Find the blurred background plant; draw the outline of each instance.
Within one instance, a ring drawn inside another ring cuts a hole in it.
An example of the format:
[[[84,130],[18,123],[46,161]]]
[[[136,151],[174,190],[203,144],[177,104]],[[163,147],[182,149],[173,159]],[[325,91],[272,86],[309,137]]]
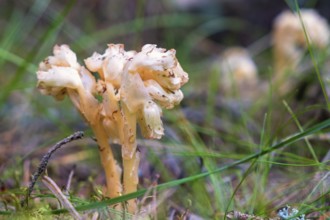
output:
[[[154,1],[140,0],[109,1],[103,0],[83,1],[19,0],[11,1],[1,0],[0,5],[0,168],[0,218],[40,218],[55,209],[61,208],[51,192],[39,181],[27,208],[21,208],[19,202],[41,158],[54,143],[78,130],[85,130],[88,138],[70,144],[56,153],[48,166],[48,176],[65,189],[70,202],[79,210],[85,209],[80,215],[103,220],[116,213],[106,208],[102,194],[105,180],[100,166],[97,145],[92,139],[91,133],[72,107],[69,101],[57,102],[38,93],[35,87],[37,66],[42,59],[50,54],[55,44],[68,44],[79,58],[88,57],[95,51],[101,53],[107,43],[124,43],[126,48],[138,50],[143,45],[149,43],[165,48],[175,48],[181,65],[189,73],[190,81],[183,89],[185,96],[183,103],[172,112],[164,112],[165,139],[158,141],[137,140],[143,160],[140,169],[141,189],[149,189],[145,197],[138,193],[140,204],[144,217],[178,219],[218,219],[224,217],[226,211],[235,210],[261,216],[273,216],[276,209],[291,203],[307,216],[324,217],[329,209],[329,136],[327,132],[329,109],[327,93],[321,93],[328,90],[329,56],[328,45],[320,49],[308,43],[303,47],[297,46],[303,56],[295,69],[295,83],[283,94],[279,94],[272,83],[274,75],[272,29],[275,17],[285,10],[295,11],[299,8],[313,8],[326,19],[330,19],[330,3],[326,0],[277,1],[255,0],[207,0],[203,1],[191,0]],[[222,86],[223,70],[220,65],[224,59],[223,53],[226,49],[236,46],[244,48],[257,68],[257,82],[251,86],[240,88],[241,82],[232,82],[232,92],[226,92]],[[157,192],[149,187],[164,183],[167,189]],[[293,133],[302,133],[302,139],[294,143]],[[222,172],[196,179],[215,169]],[[304,131],[316,123],[316,128],[309,133]],[[276,143],[289,143],[275,149]],[[235,166],[229,166],[237,161],[245,161]],[[244,88],[249,95],[244,98]],[[268,152],[261,156],[257,152]],[[120,154],[118,146],[115,153]]]

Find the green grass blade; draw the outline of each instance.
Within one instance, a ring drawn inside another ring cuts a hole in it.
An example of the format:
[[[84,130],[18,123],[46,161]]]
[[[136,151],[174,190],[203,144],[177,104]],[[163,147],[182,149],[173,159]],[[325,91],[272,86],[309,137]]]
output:
[[[327,105],[327,109],[330,110],[330,103],[328,95],[326,91],[324,83],[322,78],[320,72],[319,68],[318,63],[315,58],[307,32],[306,28],[303,21],[298,3],[298,2],[299,1],[295,0],[295,5],[298,15],[299,15],[299,19],[303,28],[305,39],[307,43],[308,47],[308,49],[313,65],[318,79]]]
[[[302,133],[303,129],[298,119],[288,104],[284,99],[283,102],[284,106],[285,106],[295,122],[297,126]],[[315,162],[319,163],[319,161],[313,148],[308,138],[306,136],[304,139],[309,150],[315,161]]]
[[[19,55],[14,54],[9,51],[5,50],[7,49],[0,48],[0,56],[1,60],[8,61],[18,66],[22,66],[25,62],[27,66],[26,65],[26,70],[32,73],[33,73],[37,70],[37,66],[31,63],[26,63],[26,62],[23,58],[18,56]]]
[[[291,136],[280,142],[271,146],[271,147],[265,149],[259,152],[246,157],[242,159],[232,163],[209,172],[202,173],[180,179],[160,184],[155,188],[160,191],[163,190],[178,186],[182,184],[203,178],[209,176],[213,174],[218,173],[236,166],[250,161],[256,159],[273,151],[289,145],[298,141],[309,135],[314,134],[330,126],[330,118],[304,131]],[[123,202],[127,200],[142,196],[146,193],[147,189],[142,189],[138,191],[133,193],[132,193],[119,197],[112,199],[105,200],[100,202],[93,202],[87,205],[78,206],[75,208],[79,211],[94,209],[101,208],[114,204]],[[64,209],[57,209],[59,210],[54,210],[49,213],[54,214],[58,214],[63,213],[68,211]]]
[[[230,206],[232,203],[236,194],[238,191],[240,187],[251,172],[252,170],[252,168],[254,168],[257,160],[255,158],[255,161],[254,159],[248,169],[244,172],[244,174],[242,178],[237,185],[234,190],[230,198],[225,211],[225,215],[223,216],[227,216],[228,211],[229,213]]]

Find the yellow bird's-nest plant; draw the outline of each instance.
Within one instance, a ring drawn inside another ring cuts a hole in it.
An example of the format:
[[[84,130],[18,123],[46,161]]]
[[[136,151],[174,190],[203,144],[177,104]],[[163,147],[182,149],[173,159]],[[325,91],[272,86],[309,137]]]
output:
[[[163,109],[171,109],[183,99],[183,94],[180,89],[188,80],[188,74],[183,70],[176,57],[175,49],[167,50],[148,44],[144,46],[140,52],[124,50],[124,44],[110,44],[103,54],[95,53],[90,57],[84,60],[86,67],[78,63],[76,55],[67,45],[54,46],[53,54],[40,63],[37,73],[38,82],[37,87],[42,94],[53,96],[57,100],[62,100],[67,95],[89,125],[93,131],[98,143],[102,164],[105,171],[107,187],[107,195],[111,198],[136,191],[138,183],[138,169],[140,157],[136,142],[136,125],[139,124],[142,135],[146,138],[159,139],[165,134],[161,118]],[[110,142],[121,144],[123,168],[119,167],[111,149]],[[128,211],[132,213],[136,212],[136,201],[131,199],[128,203]],[[98,101],[97,96],[103,97]],[[94,77],[95,73],[99,76]]]

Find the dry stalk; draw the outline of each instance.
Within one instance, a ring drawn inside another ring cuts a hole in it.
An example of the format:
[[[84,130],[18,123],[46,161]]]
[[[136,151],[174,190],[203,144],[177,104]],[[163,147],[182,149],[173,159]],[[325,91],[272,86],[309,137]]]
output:
[[[69,193],[71,185],[72,179],[74,174],[75,166],[74,166],[72,170],[70,172],[67,182],[65,189],[65,194],[68,195],[69,195]]]
[[[63,207],[69,211],[69,212],[75,220],[81,220],[83,219],[79,214],[71,203],[67,198],[62,192],[55,182],[49,177],[45,175],[42,177],[42,181],[45,185],[55,196],[60,202]]]
[[[33,190],[34,186],[36,182],[40,176],[46,169],[49,161],[53,153],[64,145],[75,140],[77,140],[83,138],[84,134],[82,131],[79,131],[65,138],[59,142],[54,145],[43,157],[38,167],[37,171],[33,174],[32,179],[27,190],[25,200],[21,201],[21,205],[24,205],[24,201],[27,205],[28,203],[28,199],[30,196]]]

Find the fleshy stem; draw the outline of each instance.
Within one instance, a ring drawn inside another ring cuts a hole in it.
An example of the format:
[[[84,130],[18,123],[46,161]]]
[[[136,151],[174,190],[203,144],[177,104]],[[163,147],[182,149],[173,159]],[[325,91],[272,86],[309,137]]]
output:
[[[92,126],[92,129],[94,133],[97,140],[97,142],[99,146],[99,151],[103,168],[105,172],[106,177],[107,193],[110,198],[114,198],[122,195],[122,189],[120,181],[120,175],[118,170],[117,169],[117,164],[110,146],[108,142],[108,138],[102,126],[101,127],[99,123],[94,126]]]
[[[77,101],[75,93],[69,89],[68,92],[69,96],[75,106],[90,125],[97,140],[99,147],[99,151],[103,168],[106,176],[107,194],[111,199],[122,195],[122,189],[120,179],[120,172],[117,168],[117,164],[110,146],[108,141],[108,137],[102,125],[102,122],[97,110],[98,108],[98,103],[94,97],[90,94],[86,93],[82,88],[78,88],[79,101]]]
[[[137,191],[137,186],[139,181],[138,176],[138,170],[140,159],[140,154],[137,150],[136,135],[136,114],[131,114],[125,105],[123,103],[122,108],[124,118],[123,135],[122,157],[123,159],[123,178],[124,194],[128,194]],[[134,214],[137,210],[137,203],[136,199],[131,199],[133,200],[128,200],[127,208],[128,212]]]
[[[124,190],[124,194],[127,194],[132,193],[137,191],[138,179],[138,170],[140,159],[140,154],[137,150],[132,156],[132,158],[123,158],[123,166],[124,170],[123,175],[124,173],[123,180]],[[128,200],[128,203],[127,208],[128,212],[133,214],[136,212],[137,208],[137,203],[136,199],[131,199],[133,200]]]

